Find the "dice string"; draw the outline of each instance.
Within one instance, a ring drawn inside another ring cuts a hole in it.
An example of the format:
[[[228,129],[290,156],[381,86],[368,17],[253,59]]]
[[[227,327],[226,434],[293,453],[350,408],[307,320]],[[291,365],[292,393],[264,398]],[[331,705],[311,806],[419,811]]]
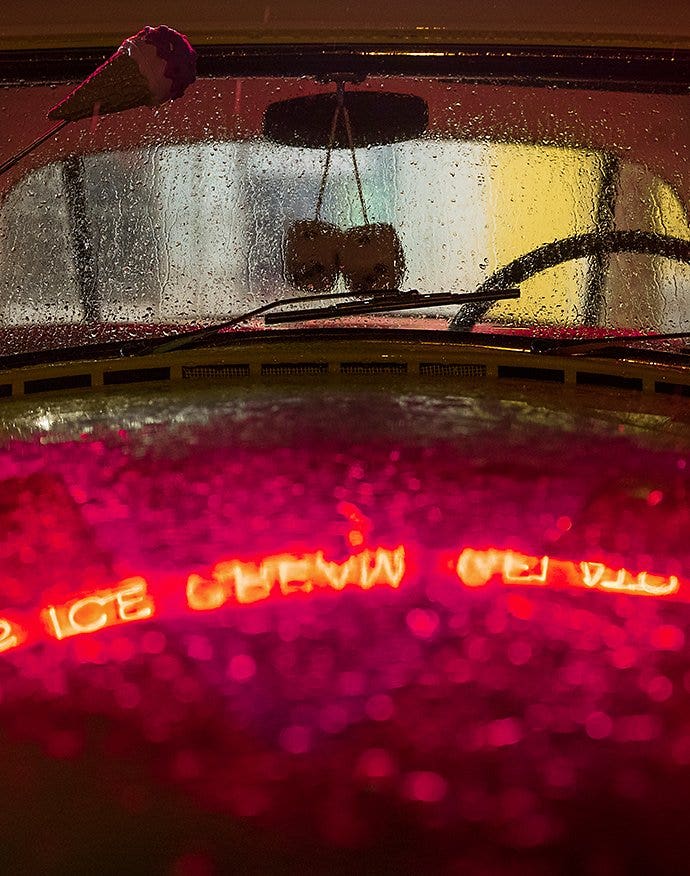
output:
[[[353,139],[349,113],[347,107],[343,105],[343,115],[354,171],[363,218],[365,226],[369,224],[368,216],[364,199],[362,185],[357,162]]]
[[[341,109],[340,100],[336,107],[332,120],[328,143],[324,168],[321,180],[319,192],[316,207],[315,217],[318,222],[321,217],[321,210],[330,166],[331,156]]]
[[[334,146],[336,132],[341,113],[343,117],[344,124],[352,161],[359,199],[365,225],[369,225],[369,220],[363,193],[363,189],[356,156],[349,112],[344,102],[344,86],[340,83],[337,88],[337,105],[332,119],[323,173],[320,184],[315,213],[316,220],[320,221],[323,201],[330,167],[332,151]]]

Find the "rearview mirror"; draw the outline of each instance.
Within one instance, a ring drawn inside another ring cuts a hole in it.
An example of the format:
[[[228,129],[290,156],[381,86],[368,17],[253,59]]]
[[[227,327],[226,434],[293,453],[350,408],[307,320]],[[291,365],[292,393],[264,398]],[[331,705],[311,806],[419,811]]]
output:
[[[404,93],[364,91],[345,91],[343,97],[350,118],[354,148],[374,146],[419,138],[428,128],[428,106],[422,98]],[[336,92],[329,92],[275,102],[268,106],[264,115],[264,134],[267,139],[284,145],[320,149],[328,148],[332,123],[338,100]],[[349,144],[343,124],[336,129],[332,148],[348,148]]]

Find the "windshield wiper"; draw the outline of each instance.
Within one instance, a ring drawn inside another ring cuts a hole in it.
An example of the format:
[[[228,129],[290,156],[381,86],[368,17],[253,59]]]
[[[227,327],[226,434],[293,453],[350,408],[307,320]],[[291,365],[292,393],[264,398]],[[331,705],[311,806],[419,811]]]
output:
[[[265,318],[266,325],[301,321],[311,321],[348,316],[370,314],[456,304],[493,301],[501,299],[512,299],[520,297],[520,290],[515,287],[495,292],[452,293],[448,292],[432,293],[422,293],[417,290],[377,292],[374,297],[366,301],[358,300],[327,307],[272,313]]]
[[[294,297],[274,301],[253,309],[221,323],[176,335],[150,348],[147,352],[151,354],[165,353],[195,345],[216,334],[281,307],[289,307],[267,316],[264,322],[268,325],[311,321],[367,314],[372,314],[454,304],[462,305],[467,303],[514,299],[520,297],[520,289],[511,288],[498,291],[462,293],[422,293],[417,290],[402,291],[396,290],[359,293],[355,301],[352,292],[334,293]],[[314,308],[294,309],[291,305],[344,298],[351,300],[333,306]]]
[[[600,350],[608,350],[620,347],[625,349],[638,348],[636,345],[662,341],[690,339],[690,331],[650,334],[609,335],[596,338],[533,339],[533,348],[535,352],[547,354],[570,355],[589,355]],[[687,352],[684,348],[671,350],[675,353]]]
[[[477,288],[477,292],[497,292],[503,287],[512,287],[518,285],[548,269],[575,259],[619,253],[631,253],[662,257],[690,264],[690,240],[639,230],[615,230],[606,232],[597,231],[580,234],[546,243],[515,259],[507,265],[497,270]],[[469,329],[483,318],[490,307],[476,304],[458,312],[449,325],[449,329],[461,331]]]

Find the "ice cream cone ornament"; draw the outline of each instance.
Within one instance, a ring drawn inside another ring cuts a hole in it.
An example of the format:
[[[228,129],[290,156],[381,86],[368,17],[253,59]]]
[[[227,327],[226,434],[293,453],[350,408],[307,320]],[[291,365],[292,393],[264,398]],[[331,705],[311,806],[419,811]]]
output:
[[[196,52],[184,36],[171,28],[161,25],[157,27],[145,27],[135,35],[125,40],[115,53],[47,114],[50,119],[74,121],[94,115],[113,113],[140,106],[155,106],[179,97],[196,78]]]
[[[8,170],[31,151],[55,134],[68,123],[89,117],[114,113],[141,106],[155,106],[180,97],[196,77],[196,53],[185,36],[165,25],[146,27],[125,41],[110,58],[81,83],[62,101],[50,109],[47,117],[56,123],[34,141],[0,165],[0,175]]]
[[[387,223],[370,223],[357,162],[349,113],[344,98],[344,85],[340,82],[337,87],[337,101],[331,125],[323,172],[313,220],[299,220],[288,228],[284,240],[284,262],[286,279],[298,288],[322,294],[332,289],[340,272],[353,293],[362,294],[399,288],[405,269],[404,253],[395,228]],[[364,224],[348,229],[340,229],[321,220],[321,212],[330,166],[332,152],[338,125],[341,119],[345,127]]]

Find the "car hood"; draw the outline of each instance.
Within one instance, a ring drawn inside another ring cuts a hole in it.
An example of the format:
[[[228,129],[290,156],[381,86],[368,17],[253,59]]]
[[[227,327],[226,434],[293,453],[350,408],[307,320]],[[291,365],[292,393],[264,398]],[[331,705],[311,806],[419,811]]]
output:
[[[644,569],[655,563],[661,573],[688,564],[683,515],[687,422],[684,402],[665,398],[666,410],[605,392],[582,406],[585,393],[541,386],[539,393],[486,386],[459,392],[413,386],[381,389],[366,384],[358,387],[225,387],[144,389],[8,403],[0,472],[10,515],[13,492],[24,504],[24,525],[13,524],[18,544],[37,539],[24,590],[49,589],[60,568],[60,551],[70,548],[69,535],[60,536],[54,555],[38,549],[39,528],[32,537],[23,527],[42,525],[30,502],[47,510],[56,502],[72,510],[58,522],[79,521],[77,543],[86,538],[111,576],[187,573],[228,556],[241,557],[308,549],[342,550],[347,524],[339,510],[343,503],[358,507],[369,522],[367,538],[451,551],[464,545],[510,547],[537,554],[559,551],[578,561],[596,555]],[[76,586],[72,557],[67,553],[62,577]],[[3,571],[6,582],[12,575],[13,551],[6,551]],[[34,561],[45,564],[39,576]]]
[[[416,385],[305,388],[295,384],[257,389],[147,390],[10,403],[0,458],[1,604],[34,637],[0,655],[0,713],[16,759],[40,778],[21,799],[38,836],[34,849],[8,833],[5,846],[35,864],[47,848],[66,870],[83,864],[117,812],[130,818],[124,862],[197,860],[223,868],[240,859],[250,872],[285,872],[285,842],[295,860],[340,867],[339,872],[381,872],[394,861],[416,871],[438,872],[460,856],[465,873],[495,872],[506,854],[554,872],[575,852],[585,861],[597,860],[602,812],[609,824],[607,854],[626,861],[632,853],[626,824],[644,819],[646,834],[634,844],[639,855],[682,854],[684,816],[672,808],[686,791],[681,766],[690,762],[685,700],[688,548],[688,442],[681,402],[675,415],[616,409],[616,395],[587,406],[563,391],[428,390]],[[47,607],[63,622],[75,598],[144,578],[156,611],[135,621],[57,637]],[[272,576],[272,590],[241,601],[205,588],[236,563],[232,575]],[[598,586],[625,566],[631,582],[644,570],[679,585],[666,596]],[[285,566],[319,558],[333,574],[310,588]],[[57,853],[48,840],[58,809],[77,814]],[[86,775],[93,805],[91,814],[77,801]],[[586,563],[590,582],[560,573]],[[558,574],[538,581],[547,555]],[[339,571],[350,561],[354,574],[337,584]],[[498,560],[484,582],[473,573]],[[5,776],[9,789],[21,782],[19,773]],[[378,579],[366,576],[385,558]],[[518,574],[507,574],[508,551]],[[64,763],[56,780],[50,762]]]

